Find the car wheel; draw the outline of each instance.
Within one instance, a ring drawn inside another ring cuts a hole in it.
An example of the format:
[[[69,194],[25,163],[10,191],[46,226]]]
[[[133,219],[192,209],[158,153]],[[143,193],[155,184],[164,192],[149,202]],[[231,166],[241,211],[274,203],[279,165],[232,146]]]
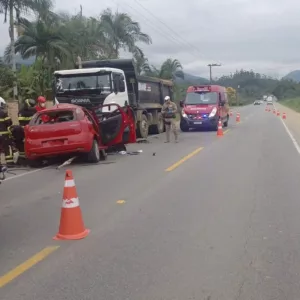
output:
[[[107,160],[108,155],[107,154],[105,150],[103,149],[101,150],[100,151],[100,160],[104,161]]]
[[[189,131],[189,127],[188,126],[184,124],[180,124],[180,128],[182,132],[188,132]]]
[[[88,162],[92,163],[96,163],[100,161],[100,153],[98,143],[94,138],[93,142],[92,147],[89,153],[87,154],[87,158]]]

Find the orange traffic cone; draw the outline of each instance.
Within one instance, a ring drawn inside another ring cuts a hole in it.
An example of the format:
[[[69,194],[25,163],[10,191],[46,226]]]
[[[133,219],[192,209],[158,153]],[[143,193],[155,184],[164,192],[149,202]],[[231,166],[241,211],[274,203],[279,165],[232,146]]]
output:
[[[273,114],[276,114],[276,110],[274,108],[273,110]]]
[[[222,136],[223,136],[222,122],[219,120],[218,125],[217,136],[221,137]]]
[[[53,239],[58,240],[76,240],[85,238],[89,234],[90,230],[85,228],[83,222],[82,215],[79,203],[79,199],[77,193],[74,179],[71,170],[66,170],[65,181],[62,204],[59,231]]]
[[[239,123],[240,121],[240,113],[237,113],[236,118],[236,122]]]
[[[277,112],[277,116],[280,116],[280,112],[278,110]]]
[[[283,113],[283,114],[282,118],[285,119],[286,119],[286,113]]]

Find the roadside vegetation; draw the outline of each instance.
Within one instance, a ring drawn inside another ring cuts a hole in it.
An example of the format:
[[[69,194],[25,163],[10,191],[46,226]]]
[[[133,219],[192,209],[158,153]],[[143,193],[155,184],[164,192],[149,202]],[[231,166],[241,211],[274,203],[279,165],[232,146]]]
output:
[[[9,31],[11,42],[7,47],[0,64],[0,95],[8,100],[13,98],[14,81],[18,87],[19,101],[29,98],[35,98],[39,95],[45,95],[48,99],[52,99],[51,91],[53,70],[73,68],[78,56],[83,60],[96,59],[110,59],[119,58],[122,50],[131,53],[138,73],[143,75],[173,80],[175,84],[175,100],[178,101],[184,98],[186,89],[189,85],[202,84],[208,84],[208,80],[204,78],[193,76],[193,80],[189,79],[191,75],[186,77],[181,62],[175,58],[168,58],[159,66],[154,66],[146,57],[143,50],[143,46],[151,44],[152,40],[150,36],[142,30],[141,25],[128,14],[105,9],[94,17],[85,16],[81,6],[77,14],[72,15],[64,12],[56,12],[51,0],[0,0],[0,10],[5,21],[16,28],[16,36]],[[278,80],[250,71],[241,70],[218,79],[212,83],[230,87],[232,91],[228,93],[231,105],[243,105],[252,102],[263,95],[271,93],[284,103],[292,108],[299,108],[300,90],[300,84],[287,80]],[[17,64],[17,71],[13,73],[12,62],[12,50],[16,53],[18,59],[31,60],[31,65]],[[35,17],[30,20],[26,18],[29,12]]]
[[[286,106],[300,113],[300,97],[294,97],[296,98],[291,98],[285,99],[279,102],[282,104],[285,106]]]

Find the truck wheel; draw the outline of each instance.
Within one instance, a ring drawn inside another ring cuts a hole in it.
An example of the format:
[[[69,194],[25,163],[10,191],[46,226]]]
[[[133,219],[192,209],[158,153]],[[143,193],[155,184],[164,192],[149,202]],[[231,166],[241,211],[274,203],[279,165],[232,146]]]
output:
[[[143,114],[141,119],[142,120],[137,123],[137,134],[138,138],[144,138],[144,139],[148,137],[149,128],[147,116]]]
[[[156,134],[160,134],[164,132],[165,130],[164,122],[163,117],[161,113],[158,113],[157,118],[157,124],[155,125],[153,125],[153,133]]]
[[[180,128],[182,132],[188,132],[189,131],[189,127],[186,125],[180,123]]]
[[[100,153],[98,144],[96,140],[94,138],[93,142],[92,147],[89,153],[87,153],[87,158],[88,162],[92,163],[96,163],[99,162],[100,158]]]

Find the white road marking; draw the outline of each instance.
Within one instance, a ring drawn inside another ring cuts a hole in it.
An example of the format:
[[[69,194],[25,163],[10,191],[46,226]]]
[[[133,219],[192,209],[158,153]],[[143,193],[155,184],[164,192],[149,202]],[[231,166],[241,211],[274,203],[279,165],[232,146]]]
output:
[[[11,177],[6,178],[3,182],[4,184],[5,182],[6,181],[22,177],[26,175],[28,175],[44,170],[49,168],[52,166],[48,166],[46,167],[42,167],[44,168],[37,169],[20,174],[16,175],[15,175]]]
[[[281,121],[283,125],[286,130],[287,133],[291,139],[299,155],[300,155],[300,147],[298,143],[292,134],[283,120],[281,118]]]
[[[286,131],[293,143],[299,155],[300,155],[300,147],[298,143],[291,132],[288,127],[285,123],[281,117],[280,118],[280,119]],[[273,104],[274,107],[277,112],[277,109],[275,105]]]

